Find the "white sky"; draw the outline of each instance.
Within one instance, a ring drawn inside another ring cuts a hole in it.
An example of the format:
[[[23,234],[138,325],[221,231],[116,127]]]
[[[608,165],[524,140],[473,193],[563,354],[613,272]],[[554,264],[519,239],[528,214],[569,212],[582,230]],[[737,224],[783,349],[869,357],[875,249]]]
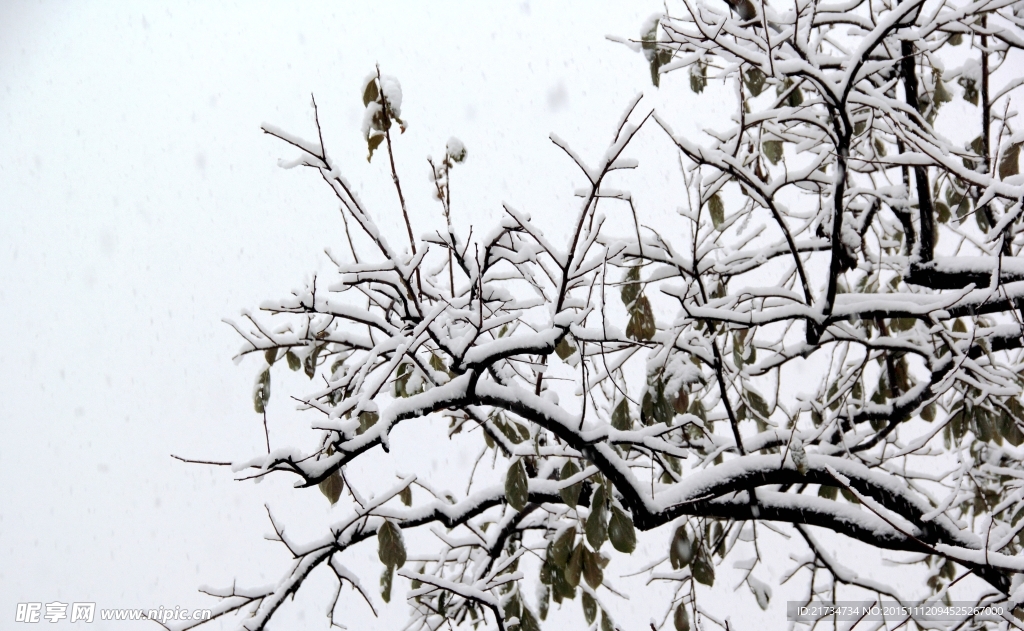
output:
[[[181,464],[168,455],[235,460],[263,451],[262,426],[250,403],[256,364],[230,362],[241,341],[221,319],[283,294],[325,263],[323,247],[345,250],[337,208],[312,171],[282,171],[275,164],[295,152],[258,130],[264,120],[307,138],[314,133],[308,94],[316,94],[327,146],[384,224],[399,229],[397,207],[380,156],[368,166],[360,133],[360,81],[376,64],[402,82],[408,131],[395,145],[414,221],[424,230],[440,213],[429,195],[425,155],[440,155],[451,134],[465,141],[470,157],[453,175],[454,215],[459,229],[492,227],[504,201],[533,214],[558,237],[560,214],[574,210],[575,167],[546,138],[555,131],[586,156],[601,155],[620,113],[638,90],[665,106],[678,131],[721,114],[722,99],[706,98],[697,109],[683,76],[654,91],[642,56],[603,38],[607,32],[632,38],[660,2],[555,2],[551,3],[183,3],[2,3],[0,10],[0,346],[5,355],[0,381],[0,619],[7,629],[19,601],[95,601],[98,607],[208,606],[198,586],[255,585],[276,581],[288,564],[282,546],[261,540],[270,529],[263,504],[281,515],[299,541],[323,535],[322,526],[287,517],[313,513],[326,524],[332,515],[317,490],[295,491],[284,476],[259,485],[233,482],[228,470]],[[322,612],[330,582],[322,576],[286,611],[275,628],[326,628]],[[274,447],[292,437],[308,441],[310,417],[292,412],[285,385],[275,382],[269,426]],[[662,612],[639,594],[621,613],[643,621]],[[397,628],[407,613],[398,584],[383,628]],[[438,453],[419,454],[429,476],[453,457],[438,440]],[[367,563],[366,585],[376,587],[375,548],[366,545],[352,554]],[[357,629],[366,623],[366,608],[345,589]],[[655,199],[651,213],[669,212],[680,200]],[[116,629],[154,628],[152,624],[119,623]],[[288,383],[301,394],[304,377]]]

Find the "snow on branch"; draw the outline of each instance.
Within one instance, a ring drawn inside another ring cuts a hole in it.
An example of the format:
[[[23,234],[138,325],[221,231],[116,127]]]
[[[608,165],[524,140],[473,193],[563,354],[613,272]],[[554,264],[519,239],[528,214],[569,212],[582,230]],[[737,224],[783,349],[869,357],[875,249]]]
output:
[[[394,159],[383,165],[394,208],[368,208],[322,145],[265,124],[263,131],[304,152],[299,161],[330,188],[363,247],[335,257],[333,273],[230,323],[244,340],[238,359],[262,353],[252,397],[257,413],[276,411],[278,374],[287,369],[303,372],[317,384],[293,400],[316,414],[308,445],[278,445],[233,466],[239,480],[287,473],[299,488],[316,485],[345,516],[319,539],[300,545],[275,532],[296,558],[271,588],[210,591],[222,600],[217,615],[248,610],[244,629],[263,629],[314,568],[324,566],[377,607],[346,559],[352,547],[375,539],[383,569],[380,596],[387,602],[396,586],[407,587],[411,630],[482,624],[500,629],[538,629],[550,606],[580,594],[587,624],[615,628],[613,600],[624,583],[605,579],[645,538],[670,536],[666,554],[641,572],[676,589],[662,621],[715,620],[698,600],[719,574],[738,571],[760,607],[768,607],[772,589],[753,574],[768,550],[786,550],[787,578],[808,573],[812,588],[798,598],[836,597],[837,586],[913,602],[920,591],[845,568],[826,548],[837,536],[926,571],[928,594],[1007,601],[1024,572],[1020,470],[1024,467],[1024,332],[1022,133],[1010,102],[1023,84],[1006,75],[1024,43],[1019,6],[1006,0],[814,3],[801,0],[788,7],[729,0],[728,9],[687,0],[645,22],[638,39],[618,38],[642,53],[655,86],[683,75],[693,93],[735,106],[728,122],[697,137],[672,131],[681,115],[668,107],[654,113],[641,94],[629,101],[607,147],[588,158],[553,133],[548,137],[589,180],[568,209],[532,214],[505,204],[501,223],[485,234],[457,224],[449,213],[466,147],[452,140],[441,161],[429,160],[438,221],[415,238]],[[398,436],[427,436],[420,426],[444,428],[448,443],[422,446],[479,455],[457,472],[461,493],[433,484],[427,471],[409,475],[390,451]],[[367,149],[389,159],[404,127],[398,81],[376,71],[363,84]],[[679,213],[653,215],[650,193],[628,188],[641,167],[631,151],[659,146],[680,178]],[[943,136],[937,121],[953,98],[963,98],[972,121],[962,146]],[[354,475],[373,452],[395,466],[396,483]],[[377,216],[408,232],[409,250],[392,247]],[[565,240],[545,237],[548,219],[568,216]],[[433,532],[434,548],[409,547],[404,533]]]

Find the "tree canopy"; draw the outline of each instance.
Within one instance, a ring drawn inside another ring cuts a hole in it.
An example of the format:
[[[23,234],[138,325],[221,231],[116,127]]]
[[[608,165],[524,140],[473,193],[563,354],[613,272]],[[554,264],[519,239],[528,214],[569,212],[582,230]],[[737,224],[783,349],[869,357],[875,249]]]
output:
[[[701,603],[701,590],[714,586],[717,566],[739,562],[754,603],[767,608],[773,588],[758,577],[759,540],[775,537],[791,550],[785,575],[806,581],[805,601],[835,601],[863,596],[912,604],[922,599],[921,587],[856,573],[822,546],[823,537],[846,537],[924,568],[929,599],[1005,605],[1004,616],[955,615],[931,628],[1005,628],[1024,595],[1018,577],[1024,570],[1024,405],[1021,400],[1024,291],[1019,154],[1023,138],[1012,102],[1021,84],[1024,2],[1005,0],[860,0],[761,4],[684,0],[619,41],[644,56],[654,86],[681,78],[699,95],[713,85],[731,90],[735,109],[729,126],[687,138],[640,95],[630,101],[602,156],[582,156],[554,133],[550,140],[584,176],[567,242],[550,241],[526,210],[505,205],[503,220],[488,233],[471,233],[450,218],[452,176],[469,153],[456,138],[430,167],[441,228],[417,235],[392,155],[404,128],[400,83],[376,70],[361,86],[368,159],[386,160],[396,204],[388,216],[402,222],[409,241],[391,242],[324,146],[318,123],[311,141],[269,125],[262,129],[300,152],[291,165],[312,170],[337,199],[349,251],[333,260],[337,271],[233,324],[246,343],[240,355],[259,358],[254,408],[264,414],[275,370],[303,370],[317,384],[299,399],[315,416],[313,447],[277,449],[235,466],[240,478],[295,475],[299,487],[318,486],[342,517],[319,541],[295,543],[274,527],[295,558],[278,583],[266,588],[221,590],[218,615],[245,609],[244,629],[262,629],[316,567],[330,568],[339,583],[360,589],[370,607],[391,599],[401,576],[414,628],[540,629],[551,607],[579,598],[586,625],[616,630],[614,592],[604,572],[613,557],[633,554],[642,538],[655,535],[664,553],[641,564],[651,579],[675,585],[674,600],[656,605],[655,628],[724,627],[725,614]],[[371,498],[347,482],[346,471],[407,426],[440,415],[447,419],[450,449],[478,453],[464,495],[439,492],[421,475],[408,475]],[[639,163],[629,153],[642,136],[668,138],[687,188],[675,219],[654,224],[626,188]],[[363,542],[379,549],[381,590],[367,589],[345,563],[349,549]],[[432,526],[439,542],[429,550],[407,547],[405,533]]]

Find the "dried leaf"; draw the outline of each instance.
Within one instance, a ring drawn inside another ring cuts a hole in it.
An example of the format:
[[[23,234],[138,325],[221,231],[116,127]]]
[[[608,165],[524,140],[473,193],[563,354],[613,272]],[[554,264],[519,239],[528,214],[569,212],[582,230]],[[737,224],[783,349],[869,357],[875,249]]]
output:
[[[584,547],[581,541],[574,549],[566,565],[564,572],[566,581],[573,589],[579,585],[583,567],[583,551]]]
[[[655,322],[653,312],[649,300],[642,295],[633,303],[633,307],[630,312],[630,319],[627,325],[626,334],[628,338],[640,341],[647,341],[653,338],[655,331]]]
[[[436,371],[446,374],[447,376],[452,377],[453,375],[452,373],[444,363],[444,361],[438,355],[431,353],[431,356],[429,360],[429,365]]]
[[[602,609],[601,631],[616,631],[614,623],[609,616],[607,612]]]
[[[691,570],[695,580],[707,586],[713,586],[715,575],[713,562],[700,545],[693,559]]]
[[[690,631],[689,617],[684,604],[680,603],[676,608],[673,617],[673,622],[675,631]]]
[[[787,104],[791,107],[798,107],[804,103],[804,97],[801,89],[798,87],[792,91],[787,99]]]
[[[367,139],[368,152],[367,161],[370,162],[373,154],[383,141],[385,137],[384,133],[371,134]]]
[[[334,505],[340,498],[344,485],[340,472],[336,471],[320,482],[318,487],[325,497],[329,500],[331,505]]]
[[[379,91],[377,85],[376,78],[371,78],[364,87],[363,94],[363,98],[364,108],[372,102],[376,102],[379,98]]]
[[[269,367],[261,373],[257,379],[256,385],[254,389],[253,396],[254,408],[257,413],[261,414],[265,413],[266,405],[269,401],[270,395],[270,374]]]
[[[1017,143],[1009,146],[1003,153],[998,166],[998,171],[1000,179],[1005,179],[1019,174],[1019,157],[1021,144]]]
[[[572,508],[576,508],[582,488],[582,483],[576,483],[568,487],[560,489],[559,493],[563,501]],[[569,460],[563,466],[560,472],[560,479],[563,480],[569,479],[579,473],[579,468],[573,461]]]
[[[653,54],[650,60],[650,69],[652,82],[655,87],[660,87],[660,71],[661,67],[670,62],[672,58],[672,50],[660,49]]]
[[[657,50],[657,46],[656,42],[657,38],[657,31],[660,21],[661,20],[655,20],[653,24],[649,30],[641,34],[641,45],[646,54]]]
[[[608,534],[607,527],[607,521],[606,492],[603,484],[598,486],[592,498],[590,514],[587,519],[585,530],[587,540],[594,549],[598,550],[607,538]]]
[[[588,625],[595,623],[597,612],[597,606],[596,602],[590,594],[584,591],[582,597],[582,605],[585,619]]]
[[[781,159],[783,155],[783,145],[781,141],[777,140],[766,140],[762,142],[762,147],[764,154],[773,165],[778,163]]]
[[[330,369],[330,373],[332,376],[336,375],[338,371],[344,364],[344,358],[339,358],[333,362]],[[341,392],[339,389],[337,392]]]
[[[839,491],[844,498],[848,501],[854,504],[860,504],[859,498],[851,491],[844,487],[840,487]]]
[[[385,603],[389,603],[391,598],[391,591],[393,582],[394,566],[386,566],[382,573],[380,581],[381,589],[381,596]]]
[[[743,80],[752,97],[758,97],[763,91],[766,77],[762,71],[757,67],[750,67],[744,74]]]
[[[689,78],[691,91],[697,94],[702,93],[707,84],[707,64],[701,61],[698,61],[690,66],[690,73]]]
[[[936,404],[933,402],[924,407],[921,412],[920,415],[922,419],[928,422],[933,422],[936,417]]]
[[[766,584],[752,576],[747,576],[747,583],[754,595],[758,605],[762,610],[766,610],[769,606],[771,595],[771,588]]]
[[[584,548],[583,553],[583,577],[586,582],[591,588],[596,590],[603,583],[603,571],[600,564],[600,558],[598,553]]]
[[[649,385],[642,399],[641,412],[641,420],[648,425],[660,423],[671,425],[675,411],[672,404],[667,398],[664,391],[665,385],[664,380],[659,378],[654,383]]]
[[[392,395],[398,398],[407,398],[410,394],[407,389],[408,384],[412,371],[412,365],[406,361],[398,365],[396,373],[396,377],[393,383]]]
[[[714,228],[716,229],[720,229],[725,220],[724,211],[724,205],[718,193],[714,193],[708,201],[708,207]]]
[[[890,320],[889,325],[890,330],[897,332],[904,332],[913,329],[916,323],[916,319],[911,317],[905,318],[894,318]]]
[[[551,552],[551,560],[555,567],[564,570],[568,562],[574,546],[576,531],[574,527],[568,529],[556,540],[552,543]]]
[[[556,346],[555,351],[559,358],[564,361],[566,360],[577,351],[576,346],[569,341],[569,336],[567,335],[562,337],[562,338]]]
[[[742,370],[745,360],[743,349],[743,344],[738,339],[734,339],[732,350],[733,361],[738,370]]]
[[[357,430],[357,435],[361,435],[371,427],[377,423],[379,419],[379,415],[377,412],[369,411],[364,411],[359,414],[359,427]]]
[[[984,152],[984,139],[983,135],[979,135],[969,143],[969,147],[976,155],[981,156]]]
[[[702,422],[707,423],[707,418],[706,411],[702,402],[700,399],[695,397],[692,401],[689,408],[688,413],[692,414],[700,418]]]
[[[1007,406],[1010,411],[1010,415],[1003,413],[1000,430],[1004,439],[1012,445],[1017,447],[1024,443],[1024,432],[1021,431],[1020,425],[1024,420],[1024,408],[1016,397],[1011,397],[1007,402]]]
[[[515,444],[521,443],[530,437],[529,430],[514,421],[506,420],[503,417],[497,416],[494,421],[495,425],[508,440]]]
[[[946,87],[944,82],[938,77],[942,75],[936,71],[936,80],[933,99],[937,110],[942,104],[947,103],[952,101],[953,96]]]
[[[385,520],[378,530],[377,534],[378,542],[378,554],[379,558],[384,565],[388,567],[401,567],[405,564],[406,558],[406,552],[400,528],[391,521]]]
[[[325,345],[320,344],[315,344],[311,352],[305,358],[303,365],[305,374],[311,379],[315,376],[318,357]]]
[[[540,626],[530,609],[526,605],[522,605],[518,616],[520,621],[519,626],[520,631],[540,631]]]
[[[685,567],[693,560],[693,546],[688,536],[685,523],[677,528],[670,543],[669,556],[670,563],[673,569],[680,569]]]
[[[964,100],[976,106],[979,105],[979,92],[977,82],[971,78],[963,77],[959,77],[958,82],[964,90],[963,95]],[[959,37],[959,33],[953,36],[955,37]]]
[[[616,406],[613,411],[611,419],[612,428],[622,431],[629,431],[632,427],[632,422],[629,411],[628,400],[624,397]]]
[[[509,468],[505,480],[505,491],[508,504],[518,511],[521,511],[526,506],[528,499],[528,484],[527,477],[523,461],[520,459],[514,462]]]
[[[614,548],[619,551],[628,554],[633,552],[636,547],[636,535],[634,525],[632,521],[622,510],[615,506],[613,506],[608,530],[609,538]]]
[[[683,414],[687,413],[689,402],[689,395],[685,384],[677,393],[672,402],[673,409],[676,414]]]
[[[985,207],[977,208],[974,214],[976,224],[982,233],[987,233],[990,227],[988,219],[988,215]]]
[[[745,390],[744,392],[745,398],[753,411],[763,420],[767,420],[770,418],[771,412],[767,404],[759,394],[751,390]]]
[[[623,280],[621,291],[621,296],[623,304],[629,309],[636,300],[640,293],[641,287],[640,282],[640,266],[638,265],[629,268]]]
[[[714,552],[724,559],[725,555],[725,551],[724,530],[720,521],[715,521],[712,526],[709,537],[708,536],[709,545],[715,546]]]

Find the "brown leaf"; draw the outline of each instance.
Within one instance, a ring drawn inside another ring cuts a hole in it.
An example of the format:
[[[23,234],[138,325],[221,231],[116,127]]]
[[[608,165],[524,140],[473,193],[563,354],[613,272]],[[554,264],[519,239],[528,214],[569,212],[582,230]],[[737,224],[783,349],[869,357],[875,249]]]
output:
[[[613,411],[611,419],[611,424],[613,428],[622,431],[626,431],[630,430],[632,426],[627,399],[623,398],[616,406]]]
[[[258,377],[256,386],[253,395],[254,408],[257,413],[261,414],[265,413],[266,405],[269,401],[270,395],[270,372],[268,367]]]
[[[998,164],[998,172],[1001,179],[1005,179],[1012,176],[1019,174],[1019,158],[1021,143],[1010,145],[1004,152]]]
[[[606,494],[604,484],[598,486],[591,500],[590,514],[587,519],[585,530],[587,540],[594,549],[599,549],[608,536],[607,522]]]
[[[692,566],[691,570],[695,580],[707,586],[713,586],[715,575],[714,566],[713,562],[702,547],[698,546],[698,550],[692,562]]]
[[[669,558],[671,566],[675,569],[680,569],[685,567],[690,563],[693,558],[693,547],[687,533],[685,523],[677,528],[670,543]]]
[[[527,504],[528,496],[528,484],[527,477],[523,461],[519,459],[509,467],[506,477],[505,484],[505,491],[507,500],[510,506],[519,511],[523,510]]]
[[[635,528],[632,521],[621,509],[613,506],[608,532],[610,541],[615,549],[628,554],[634,552],[636,545],[636,537]]]
[[[630,311],[630,319],[627,325],[626,334],[628,338],[640,341],[647,341],[653,338],[655,331],[655,321],[652,309],[649,301],[646,296],[642,295],[634,302],[633,307]]]
[[[325,497],[329,500],[331,505],[334,505],[340,498],[344,485],[340,472],[336,471],[320,482],[318,487]]]
[[[385,520],[377,532],[378,544],[378,555],[380,560],[388,567],[402,567],[406,560],[406,553],[400,528],[391,521]]]
[[[584,592],[582,596],[582,606],[587,624],[590,625],[595,622],[598,608],[595,600],[589,593]]]
[[[583,553],[583,577],[586,582],[591,588],[596,590],[603,583],[603,571],[600,565],[599,558],[599,553],[584,548]]]
[[[579,585],[583,567],[583,553],[584,547],[581,541],[575,548],[570,556],[565,568],[564,573],[566,581],[573,589]]]
[[[576,483],[568,487],[560,489],[559,493],[563,501],[572,508],[576,508],[582,488],[582,483]],[[560,472],[559,480],[566,480],[578,474],[580,470],[575,463],[569,460],[563,466]]]
[[[677,607],[674,613],[673,620],[674,627],[676,631],[690,631],[689,617],[684,604],[680,603]]]

